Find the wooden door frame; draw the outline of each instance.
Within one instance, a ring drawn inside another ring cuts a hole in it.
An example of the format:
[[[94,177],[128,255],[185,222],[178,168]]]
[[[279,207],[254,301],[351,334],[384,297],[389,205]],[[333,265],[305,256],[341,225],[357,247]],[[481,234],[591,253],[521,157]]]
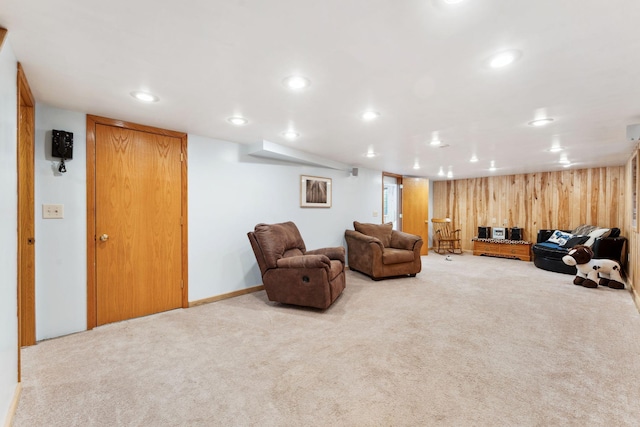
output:
[[[24,149],[33,150],[30,158],[33,163],[34,157],[33,152],[35,145],[35,101],[22,66],[18,62],[17,67],[17,152],[17,164],[18,200],[17,213],[18,217],[17,246],[18,254],[25,252],[25,247],[34,245],[36,241],[28,239],[34,239],[35,225],[35,204],[33,191],[25,196],[22,188],[30,183],[32,190],[34,186],[34,168],[33,164],[26,174],[22,166]],[[30,346],[36,344],[35,305],[35,282],[26,283],[23,279],[26,274],[26,269],[35,268],[35,261],[31,267],[23,261],[23,257],[18,257],[17,295],[18,299],[18,369],[19,381],[21,369],[20,348],[24,346]],[[24,120],[26,114],[30,115],[31,131],[25,129],[29,122]]]
[[[123,121],[91,115],[87,115],[86,128],[86,152],[87,204],[87,329],[94,329],[97,325],[97,296],[95,235],[96,219],[96,126],[99,124],[166,136],[177,138],[181,139],[181,151],[182,155],[181,170],[181,208],[182,224],[181,233],[182,255],[181,259],[182,273],[182,308],[188,308],[188,227],[187,194],[187,134]]]

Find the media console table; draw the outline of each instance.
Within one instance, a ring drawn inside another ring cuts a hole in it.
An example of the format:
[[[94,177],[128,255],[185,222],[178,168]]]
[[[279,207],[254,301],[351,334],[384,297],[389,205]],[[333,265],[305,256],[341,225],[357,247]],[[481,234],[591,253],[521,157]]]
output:
[[[525,261],[531,261],[531,249],[532,243],[528,241],[518,240],[496,239],[476,238],[478,237],[472,239],[473,243],[473,255],[482,255],[518,259]]]

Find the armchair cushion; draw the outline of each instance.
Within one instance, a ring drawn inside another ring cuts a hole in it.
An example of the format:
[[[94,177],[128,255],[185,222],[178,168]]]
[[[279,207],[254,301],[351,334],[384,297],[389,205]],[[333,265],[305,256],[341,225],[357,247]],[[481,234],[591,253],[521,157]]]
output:
[[[393,227],[392,223],[381,224],[361,223],[354,220],[354,229],[366,235],[379,239],[384,247],[390,247],[391,243],[392,227]]]

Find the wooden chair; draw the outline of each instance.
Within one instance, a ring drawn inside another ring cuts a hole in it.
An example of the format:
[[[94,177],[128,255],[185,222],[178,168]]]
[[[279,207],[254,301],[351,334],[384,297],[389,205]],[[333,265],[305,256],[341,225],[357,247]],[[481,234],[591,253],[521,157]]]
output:
[[[452,220],[449,218],[440,219],[432,218],[432,222],[434,231],[434,251],[440,254],[447,252],[457,254],[461,254],[462,252],[461,246],[460,229],[453,229]]]

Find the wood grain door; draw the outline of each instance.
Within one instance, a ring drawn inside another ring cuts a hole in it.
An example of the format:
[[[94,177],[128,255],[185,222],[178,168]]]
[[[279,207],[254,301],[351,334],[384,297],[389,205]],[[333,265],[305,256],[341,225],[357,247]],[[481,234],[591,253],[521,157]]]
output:
[[[35,102],[22,66],[18,63],[18,77],[17,81],[18,91],[18,163],[17,167],[18,175],[18,259],[19,343],[21,347],[36,344],[35,306],[35,224],[34,178],[35,114]]]
[[[429,180],[424,178],[407,177],[403,177],[402,202],[403,221],[402,231],[422,236],[424,242],[421,251],[421,255],[428,255],[428,218]]]
[[[184,196],[183,175],[183,138],[97,123],[95,129],[95,228],[94,232],[96,324],[100,325],[177,308],[185,304],[184,286],[186,250],[183,229]]]

